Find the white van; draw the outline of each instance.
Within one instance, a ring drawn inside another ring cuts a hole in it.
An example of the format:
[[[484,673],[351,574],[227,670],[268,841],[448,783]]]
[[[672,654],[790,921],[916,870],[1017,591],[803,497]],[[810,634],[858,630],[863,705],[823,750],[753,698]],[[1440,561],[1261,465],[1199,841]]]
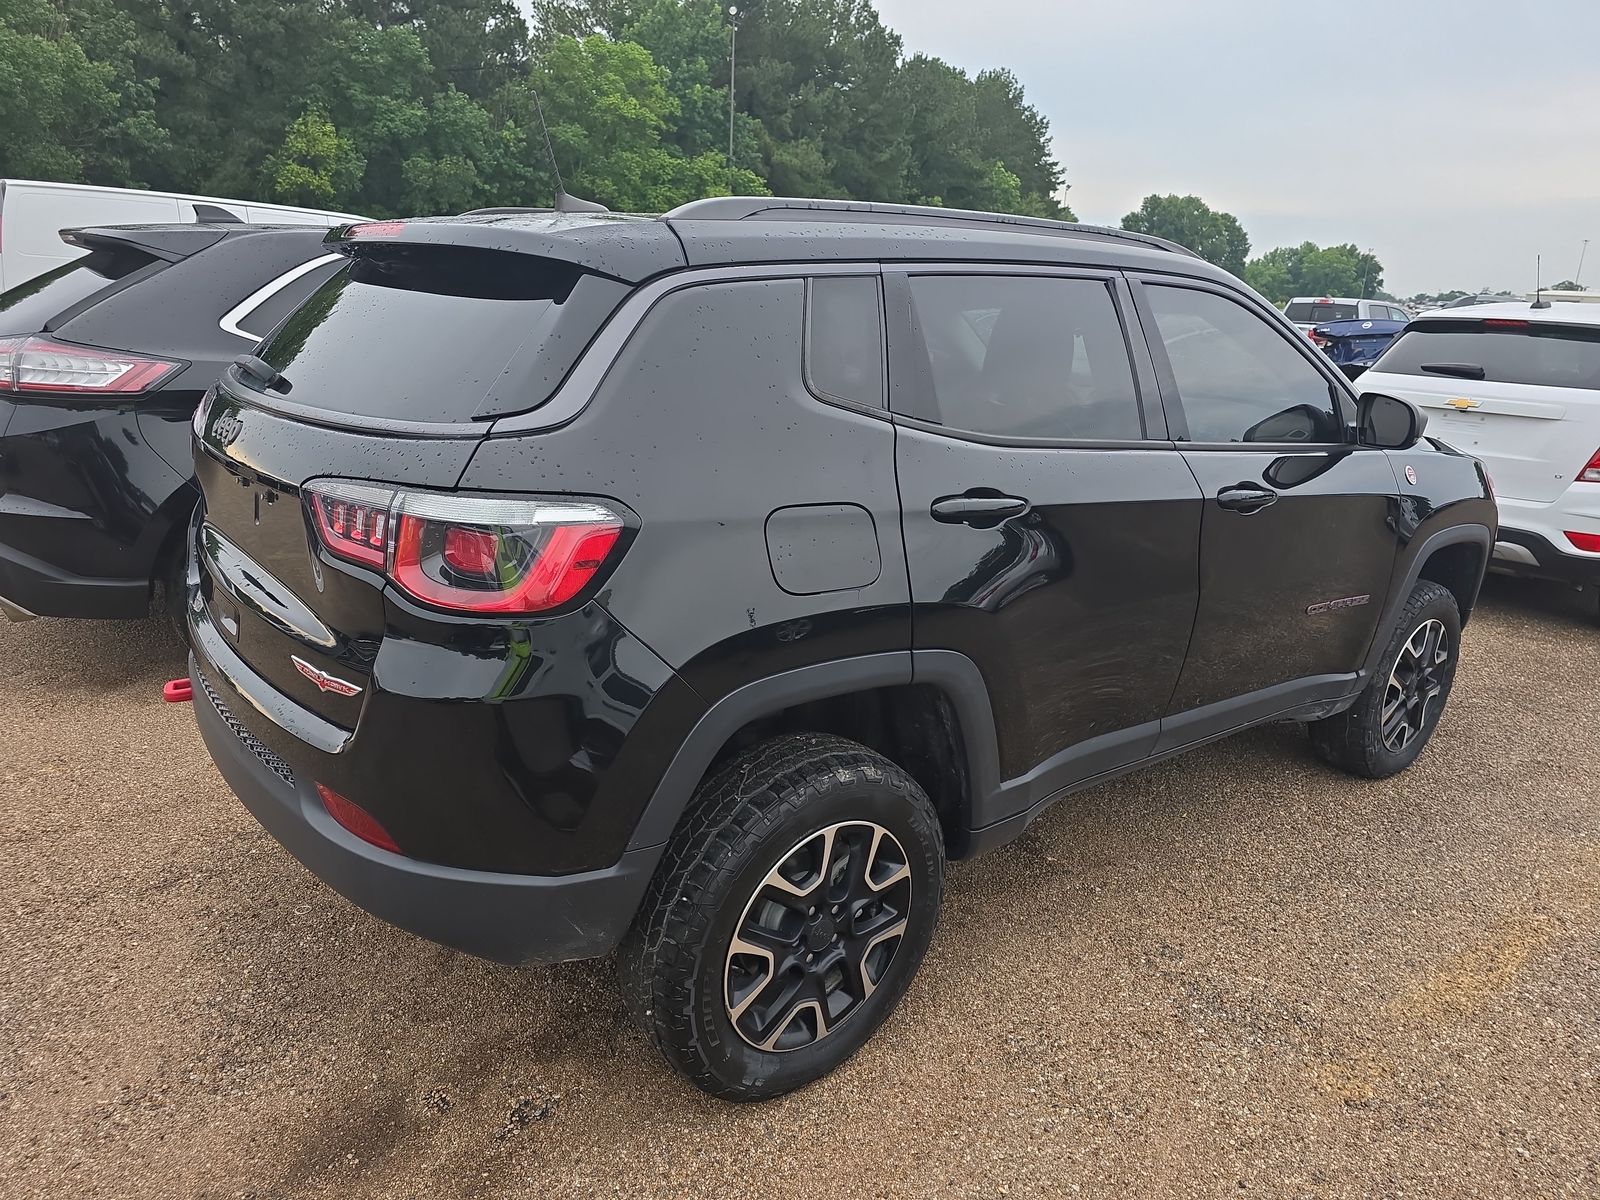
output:
[[[217,222],[267,224],[335,224],[366,219],[360,215],[212,197],[41,181],[0,179],[0,294],[85,252],[60,240],[61,229],[86,226]]]

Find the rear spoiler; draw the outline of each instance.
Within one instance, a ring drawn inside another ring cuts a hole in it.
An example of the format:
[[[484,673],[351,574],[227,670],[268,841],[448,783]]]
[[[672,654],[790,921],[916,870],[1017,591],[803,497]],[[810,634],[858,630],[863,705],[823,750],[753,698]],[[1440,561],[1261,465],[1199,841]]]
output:
[[[148,225],[144,226],[110,226],[61,229],[59,236],[64,243],[87,250],[135,248],[165,262],[178,262],[216,243],[227,235],[225,230],[198,225]]]
[[[588,273],[632,284],[688,265],[680,241],[664,222],[600,214],[518,211],[461,216],[361,222],[332,228],[324,240],[331,250],[352,255],[364,246],[429,245],[522,254],[563,262]]]

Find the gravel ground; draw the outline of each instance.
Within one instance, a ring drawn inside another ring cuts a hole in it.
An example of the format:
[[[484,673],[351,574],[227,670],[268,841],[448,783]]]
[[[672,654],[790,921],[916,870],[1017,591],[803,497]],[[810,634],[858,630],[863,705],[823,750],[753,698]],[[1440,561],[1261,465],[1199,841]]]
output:
[[[801,1093],[761,1107],[723,1106],[675,1081],[626,1022],[606,963],[516,970],[472,960],[389,929],[316,882],[254,824],[211,768],[185,707],[159,703],[159,682],[180,671],[181,653],[162,626],[51,622],[0,628],[0,963],[0,1196],[270,1197],[939,1195],[1600,1196],[1600,636],[1546,589],[1491,580],[1443,727],[1415,769],[1387,783],[1355,783],[1319,766],[1292,725],[1259,730],[1065,801],[1011,848],[957,869],[929,962],[890,1025],[843,1071]]]

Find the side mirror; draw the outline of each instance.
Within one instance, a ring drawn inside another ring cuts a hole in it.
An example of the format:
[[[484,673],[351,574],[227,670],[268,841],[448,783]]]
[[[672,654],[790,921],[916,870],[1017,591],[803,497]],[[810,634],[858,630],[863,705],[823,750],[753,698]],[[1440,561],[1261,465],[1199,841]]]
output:
[[[1408,401],[1379,393],[1363,393],[1358,400],[1358,440],[1361,445],[1393,450],[1410,449],[1423,435],[1427,423],[1425,414]]]

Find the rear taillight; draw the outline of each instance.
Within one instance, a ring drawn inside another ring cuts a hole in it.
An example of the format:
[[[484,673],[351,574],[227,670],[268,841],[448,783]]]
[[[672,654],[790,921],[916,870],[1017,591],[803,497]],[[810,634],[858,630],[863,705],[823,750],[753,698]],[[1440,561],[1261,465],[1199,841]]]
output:
[[[1577,480],[1583,482],[1600,483],[1600,448],[1595,453],[1577,475]]]
[[[618,511],[599,501],[564,498],[513,499],[395,491],[370,485],[320,479],[303,488],[322,544],[335,556],[384,572],[400,590],[423,603],[453,611],[507,615],[539,613],[561,607],[584,591],[613,557],[628,523]]]
[[[1566,531],[1565,536],[1579,550],[1591,553],[1600,553],[1600,534]]]
[[[183,364],[140,354],[63,343],[39,336],[0,337],[0,392],[21,393],[65,393],[79,395],[125,396],[147,392],[182,368]]]
[[[395,853],[400,853],[400,847],[379,821],[363,808],[334,790],[319,782],[315,786],[326,810],[337,823],[354,835],[374,846]]]

